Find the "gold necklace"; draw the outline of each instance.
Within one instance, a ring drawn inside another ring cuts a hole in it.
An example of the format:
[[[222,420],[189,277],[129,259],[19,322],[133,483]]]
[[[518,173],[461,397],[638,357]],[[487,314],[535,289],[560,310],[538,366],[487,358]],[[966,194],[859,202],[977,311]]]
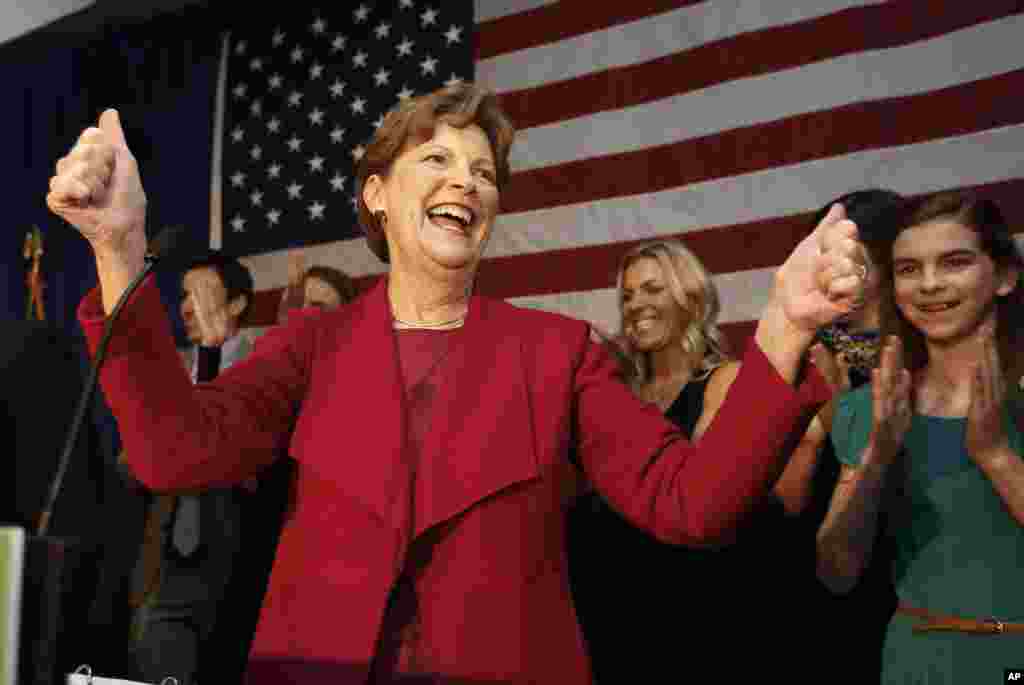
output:
[[[394,328],[402,330],[408,329],[421,330],[452,330],[462,327],[465,321],[465,315],[445,322],[435,323],[410,322],[401,319],[392,313]]]

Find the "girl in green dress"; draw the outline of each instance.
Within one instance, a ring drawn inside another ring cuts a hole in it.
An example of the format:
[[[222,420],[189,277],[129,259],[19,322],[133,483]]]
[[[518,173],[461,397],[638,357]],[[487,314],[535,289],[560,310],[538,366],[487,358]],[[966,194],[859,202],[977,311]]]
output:
[[[886,509],[887,530],[896,550],[891,574],[901,603],[887,630],[882,667],[883,683],[1000,683],[1005,669],[1024,665],[1024,466],[1015,397],[1022,370],[1021,344],[1024,340],[1024,297],[1018,283],[1024,264],[1004,217],[994,203],[961,193],[944,193],[909,204],[881,268],[884,287],[883,330],[889,333],[879,368],[873,371],[872,383],[841,397],[833,422],[832,439],[843,470],[817,538],[818,578],[836,593],[852,590],[867,562],[881,509]]]

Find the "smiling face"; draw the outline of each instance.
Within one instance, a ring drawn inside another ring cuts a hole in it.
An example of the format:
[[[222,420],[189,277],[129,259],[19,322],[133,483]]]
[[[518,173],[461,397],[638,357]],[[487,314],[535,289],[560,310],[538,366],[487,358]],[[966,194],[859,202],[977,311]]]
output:
[[[991,257],[982,250],[977,232],[954,220],[941,218],[907,228],[899,234],[892,247],[894,299],[904,318],[924,336],[929,345],[951,345],[970,337],[982,323],[994,317],[994,302],[997,295],[1005,295],[1012,291],[1016,280],[1016,272],[1012,269],[999,269]]]
[[[385,211],[387,218],[385,231],[392,267],[433,271],[440,270],[475,270],[490,234],[499,203],[494,155],[487,137],[482,129],[473,123],[461,129],[439,121],[431,139],[423,143],[410,142],[392,164],[386,176],[372,175],[365,182],[363,197],[371,212]]]
[[[653,352],[672,344],[680,344],[691,315],[679,305],[674,296],[661,266],[656,258],[642,257],[631,261],[624,271],[622,277],[622,317],[624,331],[634,349],[640,352]]]

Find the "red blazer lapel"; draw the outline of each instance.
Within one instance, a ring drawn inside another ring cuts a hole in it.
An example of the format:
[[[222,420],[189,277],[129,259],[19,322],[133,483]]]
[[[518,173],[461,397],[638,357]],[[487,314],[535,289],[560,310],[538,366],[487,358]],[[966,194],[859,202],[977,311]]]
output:
[[[530,404],[526,383],[521,339],[510,331],[499,310],[485,298],[473,297],[465,325],[457,336],[446,364],[446,378],[435,401],[431,426],[418,457],[418,470],[415,488],[416,527],[414,536],[465,511],[477,502],[515,484],[537,478],[539,473]]]
[[[320,471],[319,477],[331,479],[341,495],[358,501],[386,526],[394,528],[402,541],[409,533],[410,505],[404,394],[389,306],[387,300],[386,278],[382,278],[365,297],[358,299],[340,325],[327,331],[317,355],[319,363],[312,376],[311,390],[293,441],[293,451],[299,461]]]

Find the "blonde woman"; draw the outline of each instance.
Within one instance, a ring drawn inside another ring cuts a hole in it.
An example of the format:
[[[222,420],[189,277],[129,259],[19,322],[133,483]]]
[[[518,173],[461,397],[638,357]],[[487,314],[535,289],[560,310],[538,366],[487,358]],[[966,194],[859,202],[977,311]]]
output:
[[[743,644],[744,654],[754,646],[772,644],[765,637],[731,633],[738,617],[767,611],[773,590],[764,586],[772,575],[782,577],[785,566],[776,565],[780,572],[767,572],[761,537],[777,551],[779,544],[789,545],[784,512],[777,496],[768,497],[734,543],[718,549],[697,549],[666,545],[628,521],[601,495],[593,491],[580,498],[571,515],[570,565],[577,608],[599,683],[640,682],[657,682],[656,675],[678,666],[678,654],[684,648],[687,671],[701,666],[700,660],[720,653],[717,644],[726,630],[732,645]],[[622,334],[618,339],[627,382],[636,396],[659,409],[685,435],[696,443],[710,426],[741,366],[729,356],[717,319],[721,308],[716,287],[699,259],[678,240],[666,239],[639,245],[621,259],[617,278]],[[681,595],[671,590],[682,578],[698,592]],[[760,411],[753,396],[750,411]],[[759,662],[759,670],[771,664]]]

